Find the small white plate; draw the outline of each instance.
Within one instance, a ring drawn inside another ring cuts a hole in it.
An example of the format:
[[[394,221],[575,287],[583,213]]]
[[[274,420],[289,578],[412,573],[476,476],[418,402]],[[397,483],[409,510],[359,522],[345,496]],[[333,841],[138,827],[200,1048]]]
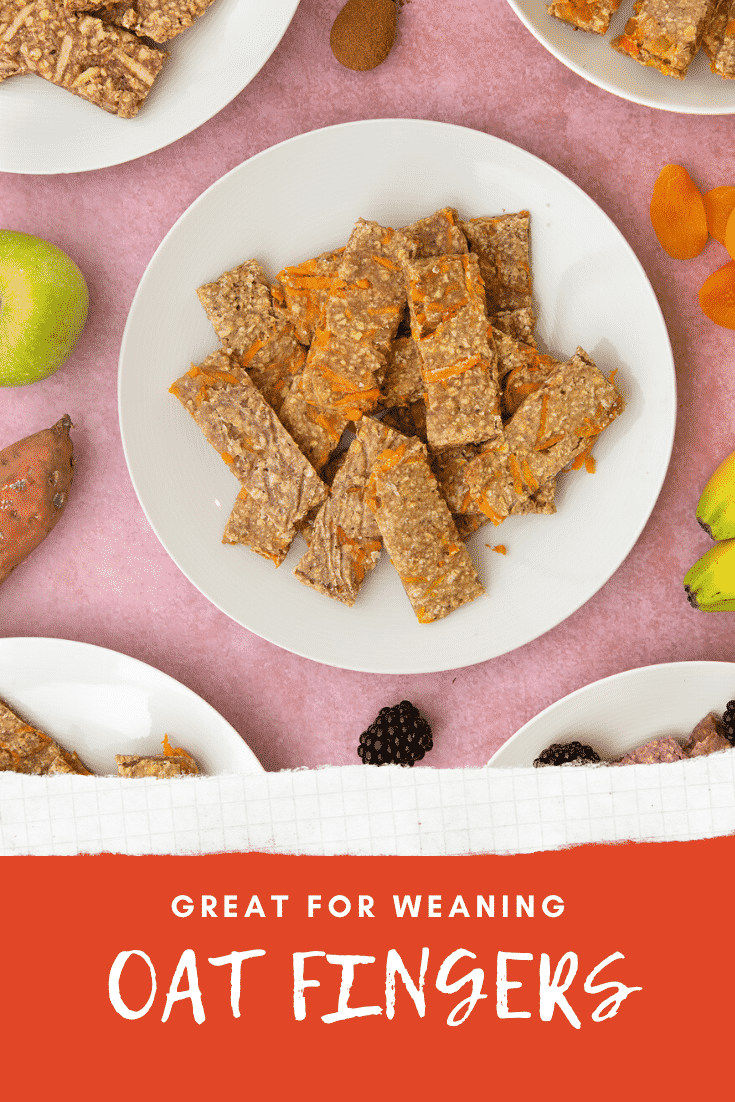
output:
[[[0,697],[23,717],[71,751],[76,751],[86,767],[96,775],[116,775],[115,754],[161,754],[163,736],[168,733],[170,744],[192,753],[204,775],[250,774],[263,771],[261,764],[237,732],[205,701],[171,677],[142,662],[115,651],[80,642],[48,638],[23,638],[0,638]]]
[[[290,23],[300,0],[217,0],[192,26],[165,46],[171,53],[137,117],[123,120],[30,73],[13,77],[0,84],[0,171],[27,174],[49,174],[87,171],[124,163],[162,148],[193,131],[222,109],[250,82],[272,54]]]
[[[122,438],[131,477],[143,508],[158,537],[185,575],[219,608],[251,631],[293,652],[334,666],[370,672],[419,673],[462,667],[503,654],[549,630],[587,601],[622,563],[647,520],[663,483],[672,447],[676,408],[673,357],[657,299],[635,254],[610,220],[590,198],[552,167],[513,145],[476,131],[442,123],[401,119],[354,122],[304,134],[264,151],[227,174],[203,194],[175,224],[154,255],[136,293],[124,333],[119,367],[119,410]],[[281,267],[345,243],[358,216],[399,227],[446,205],[456,206],[463,217],[526,209],[531,211],[532,259],[540,341],[564,359],[581,344],[606,373],[614,368],[628,407],[596,444],[597,474],[577,472],[561,478],[556,516],[511,517],[500,529],[484,528],[468,544],[487,593],[435,624],[418,624],[391,563],[384,556],[351,609],[300,584],[291,572],[306,547],[299,536],[280,569],[242,547],[223,546],[222,531],[238,491],[236,480],[168,389],[173,381],[219,345],[197,297],[196,288],[250,257],[257,257],[273,277]],[[501,542],[508,547],[505,557],[488,548]]]
[[[603,760],[613,760],[655,738],[669,737],[686,738],[698,722],[711,711],[722,714],[729,700],[735,698],[735,662],[688,661],[648,666],[626,671],[587,685],[552,704],[516,732],[491,758],[489,765],[495,767],[529,767],[541,752],[552,743],[578,741],[591,746]]]
[[[735,113],[735,89],[732,82],[711,73],[707,57],[700,51],[692,63],[685,79],[681,81],[639,63],[609,46],[612,39],[621,34],[632,11],[631,0],[625,0],[612,19],[608,33],[603,36],[581,31],[549,15],[546,10],[546,3],[539,0],[507,0],[510,6],[528,29],[549,52],[570,69],[593,84],[617,96],[645,106],[681,113],[712,115]]]

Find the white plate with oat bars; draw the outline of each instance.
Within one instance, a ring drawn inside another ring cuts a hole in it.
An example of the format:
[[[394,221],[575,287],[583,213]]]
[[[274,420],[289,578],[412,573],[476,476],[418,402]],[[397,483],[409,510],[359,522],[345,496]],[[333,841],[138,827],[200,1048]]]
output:
[[[181,747],[194,757],[203,776],[261,773],[262,767],[239,733],[201,697],[171,677],[141,661],[109,649],[77,641],[50,638],[22,637],[0,639],[0,699],[18,716],[57,742],[67,752],[76,752],[84,767],[96,776],[117,775],[116,755],[162,755],[162,738],[167,735],[172,746]]]
[[[250,82],[272,54],[287,29],[299,4],[296,0],[215,0],[191,25],[162,45],[168,54],[135,118],[119,117],[29,71],[14,74],[0,81],[0,171],[27,174],[50,174],[88,171],[124,163],[161,149],[199,127],[227,105]],[[27,9],[17,0],[6,0],[5,16],[20,18]],[[94,56],[81,64],[84,70],[73,79],[94,79]],[[0,51],[0,74],[13,61]],[[63,0],[54,0],[53,10],[63,11]],[[135,69],[137,58],[121,63]],[[124,71],[119,78],[121,87],[126,83]],[[12,31],[12,23],[4,28],[7,35]]]
[[[338,667],[373,672],[427,672],[463,667],[506,653],[548,631],[587,601],[619,566],[636,541],[657,499],[670,458],[676,410],[674,367],[667,333],[654,293],[632,249],[606,215],[572,182],[537,158],[501,140],[470,129],[422,120],[372,120],[341,125],[302,135],[264,151],[223,177],[194,203],[163,240],[139,285],[126,326],[119,365],[119,416],[128,468],[142,507],[161,542],[187,578],[234,621],[289,651]],[[300,534],[280,567],[244,547],[222,544],[223,530],[239,489],[236,478],[169,390],[172,383],[220,346],[196,294],[197,288],[254,257],[272,278],[282,268],[344,245],[359,218],[399,228],[450,205],[464,218],[529,210],[538,347],[565,360],[581,345],[606,375],[613,373],[627,407],[595,444],[596,474],[578,470],[560,475],[555,515],[510,516],[501,526],[485,525],[466,543],[485,593],[434,623],[418,623],[394,567],[384,553],[351,608],[300,583],[292,571],[307,548]]]
[[[591,746],[603,761],[611,762],[655,739],[673,738],[683,743],[698,723],[711,711],[721,717],[729,701],[735,697],[735,663],[709,661],[684,661],[658,664],[624,671],[580,688],[550,705],[518,730],[494,755],[488,764],[494,767],[531,767],[541,752],[552,744],[576,742]]]
[[[679,113],[701,115],[721,115],[735,112],[735,98],[732,81],[711,72],[709,59],[699,50],[690,65],[684,79],[677,79],[649,65],[645,65],[611,47],[611,42],[623,34],[627,23],[633,12],[633,0],[624,0],[612,16],[606,33],[594,33],[579,29],[564,19],[556,18],[547,12],[547,3],[540,0],[508,0],[509,5],[534,37],[566,67],[591,83],[612,94],[644,106]]]

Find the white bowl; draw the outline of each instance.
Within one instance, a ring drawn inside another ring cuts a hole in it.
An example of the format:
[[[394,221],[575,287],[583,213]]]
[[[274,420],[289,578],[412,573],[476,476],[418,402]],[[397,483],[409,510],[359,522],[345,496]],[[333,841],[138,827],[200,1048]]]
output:
[[[680,739],[688,736],[698,721],[711,711],[721,714],[729,700],[735,697],[735,662],[687,661],[649,666],[622,672],[588,685],[555,702],[518,730],[491,758],[489,765],[495,767],[530,767],[540,752],[552,743],[578,741],[592,746],[603,760],[613,760],[655,738],[672,736]]]

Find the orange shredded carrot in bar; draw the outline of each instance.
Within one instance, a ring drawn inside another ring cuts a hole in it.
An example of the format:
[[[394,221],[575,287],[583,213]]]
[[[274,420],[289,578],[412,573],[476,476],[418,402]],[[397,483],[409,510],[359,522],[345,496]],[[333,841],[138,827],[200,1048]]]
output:
[[[524,480],[532,494],[534,492],[539,488],[539,483],[533,474],[526,458],[524,457],[521,462],[521,468]]]
[[[221,452],[221,457],[226,464],[230,465],[234,463],[234,458],[230,454],[226,452]]]
[[[519,496],[523,494],[524,489],[520,465],[516,456],[511,453],[508,460],[513,481],[514,492]]]
[[[484,514],[490,519],[494,526],[498,526],[502,523],[503,519],[490,505],[485,495],[484,495],[478,500],[479,507]]]
[[[425,382],[439,382],[459,375],[484,362],[481,356],[476,355],[446,367],[429,369],[423,371],[423,378]]]
[[[571,465],[571,470],[579,470],[584,466],[588,473],[595,473],[595,461],[591,454],[596,439],[595,437],[588,445],[574,460]]]
[[[534,450],[542,451],[550,448],[564,439],[564,434],[557,434],[556,436],[552,436],[541,442],[536,444]]]
[[[380,463],[379,473],[385,473],[398,464],[404,456],[407,445],[405,441],[393,448],[384,449],[377,457],[376,462],[376,472],[378,468],[377,464]]]
[[[253,360],[255,356],[264,346],[265,342],[261,339],[256,339],[247,351],[241,354],[241,362],[243,367],[247,367],[249,363]]]
[[[374,255],[371,259],[383,267],[391,271],[399,271],[399,269],[395,263],[388,258]]]

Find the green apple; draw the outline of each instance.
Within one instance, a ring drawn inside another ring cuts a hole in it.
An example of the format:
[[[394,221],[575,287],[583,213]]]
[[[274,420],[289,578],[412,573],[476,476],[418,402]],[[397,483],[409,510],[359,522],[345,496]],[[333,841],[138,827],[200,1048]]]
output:
[[[8,230],[0,230],[0,386],[13,387],[32,383],[52,375],[69,357],[84,327],[88,308],[88,291],[84,276],[71,258],[54,244],[29,234]]]

